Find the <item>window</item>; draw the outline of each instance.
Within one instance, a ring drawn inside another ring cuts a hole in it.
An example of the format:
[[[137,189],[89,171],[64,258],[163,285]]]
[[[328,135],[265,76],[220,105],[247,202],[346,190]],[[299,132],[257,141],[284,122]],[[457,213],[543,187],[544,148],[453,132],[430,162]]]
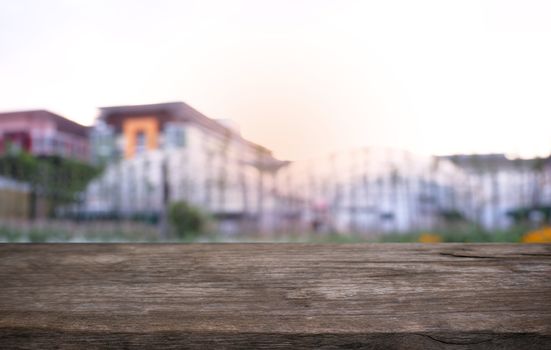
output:
[[[174,123],[167,123],[165,130],[165,140],[164,144],[165,148],[178,148],[185,147],[185,129],[183,125]]]
[[[146,135],[144,131],[140,131],[136,133],[136,154],[141,154],[145,152],[146,150]]]

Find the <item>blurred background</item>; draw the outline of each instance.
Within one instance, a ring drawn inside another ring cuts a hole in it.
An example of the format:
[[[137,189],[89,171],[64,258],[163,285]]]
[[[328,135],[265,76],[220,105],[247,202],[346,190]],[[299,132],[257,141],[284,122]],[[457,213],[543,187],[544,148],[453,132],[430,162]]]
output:
[[[551,242],[551,20],[551,3],[537,0],[465,1],[212,1],[133,1],[24,0],[0,2],[0,242],[253,242]]]

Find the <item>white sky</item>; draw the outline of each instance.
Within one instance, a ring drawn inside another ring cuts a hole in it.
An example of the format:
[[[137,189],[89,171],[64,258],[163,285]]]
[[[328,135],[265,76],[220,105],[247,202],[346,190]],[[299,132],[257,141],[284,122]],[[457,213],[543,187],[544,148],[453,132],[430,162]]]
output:
[[[222,1],[52,0],[0,0],[0,112],[16,109],[46,108],[85,124],[92,124],[99,106],[150,103],[183,100],[212,118],[230,118],[238,122],[245,136],[272,149],[282,158],[293,159],[315,156],[329,151],[368,145],[381,145],[432,154],[502,152],[527,156],[548,154],[551,150],[551,1],[518,0],[470,1],[357,1],[335,0]]]

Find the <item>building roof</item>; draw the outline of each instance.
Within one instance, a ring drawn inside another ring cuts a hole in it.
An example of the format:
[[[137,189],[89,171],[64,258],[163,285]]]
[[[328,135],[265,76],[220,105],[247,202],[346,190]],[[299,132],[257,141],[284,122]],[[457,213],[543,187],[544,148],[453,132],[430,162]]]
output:
[[[80,124],[59,115],[46,110],[29,110],[25,111],[21,111],[9,112],[0,113],[0,121],[4,119],[23,118],[31,118],[44,119],[48,120],[52,122],[56,125],[57,130],[71,134],[76,135],[83,137],[87,137],[88,133],[89,127]]]
[[[101,113],[99,118],[111,123],[118,129],[122,128],[122,118],[131,115],[147,115],[153,114],[161,118],[161,123],[174,120],[182,120],[197,124],[222,136],[230,134],[262,152],[271,155],[271,150],[243,138],[239,133],[232,129],[213,119],[206,116],[189,105],[183,102],[168,102],[166,103],[140,105],[134,105],[107,107],[100,108]]]
[[[495,153],[493,154],[460,154],[445,156],[440,156],[437,158],[449,160],[456,165],[466,170],[474,172],[491,172],[499,170],[508,170],[531,169],[551,165],[551,155],[545,158],[517,159],[509,159],[505,154]]]

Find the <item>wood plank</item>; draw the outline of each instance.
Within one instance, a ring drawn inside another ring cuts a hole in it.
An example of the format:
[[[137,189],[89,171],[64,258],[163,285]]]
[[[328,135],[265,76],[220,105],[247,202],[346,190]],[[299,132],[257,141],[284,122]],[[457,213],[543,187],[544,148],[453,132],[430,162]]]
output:
[[[441,349],[551,349],[551,245],[486,244],[192,244],[0,244],[0,347],[9,349],[156,348],[214,348]]]

